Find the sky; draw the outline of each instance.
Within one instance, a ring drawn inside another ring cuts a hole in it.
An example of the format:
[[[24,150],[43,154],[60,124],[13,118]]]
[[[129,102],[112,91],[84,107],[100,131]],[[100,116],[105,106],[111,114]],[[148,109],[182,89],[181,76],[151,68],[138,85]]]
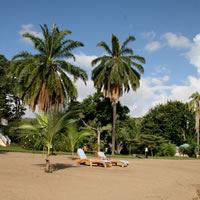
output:
[[[89,75],[89,79],[86,86],[79,80],[76,84],[78,89],[79,95],[78,99],[81,100],[95,92],[94,86],[91,80],[91,61],[105,52],[95,46],[99,41],[104,41],[110,44],[112,32],[123,42],[130,35],[136,36],[136,41],[129,45],[137,55],[143,56],[146,60],[144,67],[145,71],[140,82],[140,88],[135,92],[131,91],[120,98],[121,103],[129,107],[131,116],[136,117],[140,117],[146,114],[149,109],[161,103],[165,103],[170,100],[179,100],[183,102],[188,101],[192,93],[200,90],[200,28],[199,24],[200,18],[200,0],[150,0],[103,0],[99,1],[91,0],[75,0],[71,1],[61,0],[54,1],[48,0],[21,0],[15,1],[7,0],[1,2],[0,13],[0,54],[4,55],[9,59],[21,51],[29,51],[34,53],[34,48],[30,41],[23,38],[22,33],[29,32],[40,37],[41,36],[40,25],[46,24],[51,27],[55,23],[61,29],[71,30],[72,32],[68,39],[78,40],[84,43],[84,47],[76,49],[73,53],[76,57],[76,62],[75,64],[86,70]]]

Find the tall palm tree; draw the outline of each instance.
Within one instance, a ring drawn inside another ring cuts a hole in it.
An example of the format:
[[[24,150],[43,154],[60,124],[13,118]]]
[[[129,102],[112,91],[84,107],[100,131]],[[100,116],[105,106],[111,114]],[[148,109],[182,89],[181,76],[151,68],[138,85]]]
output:
[[[200,93],[198,92],[196,92],[194,93],[190,96],[191,101],[189,103],[189,109],[193,112],[195,113],[195,128],[197,135],[197,157],[199,153],[199,139],[200,123]]]
[[[39,110],[46,112],[52,109],[57,109],[63,106],[66,101],[73,99],[77,97],[77,90],[73,82],[79,78],[86,82],[87,78],[86,72],[78,67],[73,65],[66,60],[72,57],[75,61],[75,58],[71,51],[76,48],[84,45],[80,42],[71,40],[66,38],[72,32],[67,30],[59,30],[55,23],[50,30],[46,24],[41,27],[42,33],[42,37],[38,37],[30,33],[24,33],[23,37],[30,39],[33,43],[34,47],[37,52],[36,54],[32,54],[27,52],[22,52],[13,57],[11,67],[11,73],[13,77],[16,77],[19,83],[19,91],[20,95],[27,104],[35,111],[37,104]],[[74,81],[70,79],[74,77]]]
[[[113,33],[111,43],[111,49],[107,43],[102,41],[97,44],[97,47],[103,48],[106,54],[97,58],[92,61],[92,66],[96,67],[92,70],[92,77],[95,86],[98,91],[103,91],[104,97],[109,97],[112,103],[113,109],[113,120],[112,143],[112,154],[114,154],[115,148],[115,135],[116,113],[116,105],[119,99],[123,94],[125,92],[129,92],[130,89],[135,90],[139,87],[140,74],[144,72],[142,64],[146,63],[143,57],[134,54],[134,51],[130,48],[127,47],[129,43],[134,41],[136,37],[129,36],[121,45],[118,38]]]

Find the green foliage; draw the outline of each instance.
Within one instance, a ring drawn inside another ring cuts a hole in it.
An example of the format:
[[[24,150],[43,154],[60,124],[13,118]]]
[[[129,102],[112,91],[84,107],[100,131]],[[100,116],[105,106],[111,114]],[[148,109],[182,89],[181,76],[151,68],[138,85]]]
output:
[[[95,120],[101,123],[102,126],[112,123],[112,106],[110,101],[109,98],[107,98],[103,97],[102,93],[96,93],[92,95],[91,95],[84,99],[82,103],[80,105],[80,109],[82,110],[83,116],[83,120],[86,122]],[[117,108],[118,118],[119,120],[123,120],[126,119],[129,112],[129,111],[128,107],[124,106],[121,105],[119,101],[117,104]]]
[[[56,135],[61,134],[66,126],[74,122],[75,121],[71,119],[70,113],[63,114],[61,113],[54,113],[52,114],[37,114],[35,119],[31,121],[25,123],[18,127],[21,131],[19,136],[24,139],[22,140],[28,141],[33,144],[36,149],[43,147],[43,149],[47,150],[46,153],[48,157],[50,155],[50,151],[53,147],[53,146],[56,140]]]
[[[18,84],[18,92],[22,98],[31,107],[34,112],[37,104],[38,106],[38,110],[46,112],[52,110],[56,110],[65,105],[66,101],[75,99],[77,96],[77,90],[74,84],[74,80],[81,79],[85,82],[87,79],[87,75],[85,71],[65,60],[71,58],[75,59],[74,54],[73,56],[72,51],[78,47],[84,46],[81,42],[70,40],[65,38],[72,32],[67,30],[61,30],[54,24],[50,30],[46,25],[40,26],[42,31],[42,38],[38,37],[30,33],[23,34],[23,37],[28,38],[32,42],[37,53],[34,55],[28,52],[22,52],[17,55],[13,57],[11,64],[10,73],[13,76],[17,78]]]
[[[92,66],[95,67],[92,72],[92,80],[94,81],[94,85],[98,92],[103,92],[104,96],[109,98],[112,103],[113,111],[113,119],[112,142],[112,153],[114,156],[115,148],[115,138],[116,132],[115,128],[116,124],[116,104],[118,101],[120,96],[122,96],[124,92],[129,92],[130,89],[135,90],[139,87],[140,75],[144,70],[142,64],[146,63],[143,57],[134,54],[134,51],[130,48],[128,46],[129,43],[134,41],[136,37],[130,36],[121,44],[119,40],[116,35],[112,34],[111,47],[103,41],[99,42],[96,46],[101,48],[105,51],[105,55],[101,56],[97,58],[92,61]]]
[[[78,132],[76,125],[74,124],[72,124],[68,126],[66,132],[65,140],[66,146],[67,151],[69,151],[73,154],[75,150],[82,141],[86,138],[93,135],[92,131],[91,130],[83,129],[79,131]]]
[[[10,76],[8,76],[8,69],[10,65],[10,61],[9,61],[2,55],[0,55],[0,119],[3,118],[7,119],[9,122],[20,119],[23,114],[24,114],[25,108],[23,107],[21,99],[16,95],[15,89],[16,83],[16,79]]]
[[[184,155],[188,155],[190,157],[195,157],[196,153],[196,144],[195,143],[191,143],[191,145],[190,143],[188,147],[179,147],[179,153]]]
[[[140,119],[129,118],[128,117],[124,120],[117,120],[116,125],[116,150],[117,154],[120,154],[122,150],[122,153],[128,153],[126,152],[132,153],[132,151],[133,141],[137,138],[138,138],[140,133],[139,130],[140,129],[138,121]]]
[[[109,97],[111,100],[116,102],[121,95],[125,92],[129,92],[130,88],[134,90],[139,87],[140,73],[143,73],[144,70],[141,64],[145,64],[145,58],[135,55],[134,56],[134,51],[130,48],[128,46],[129,43],[134,41],[136,39],[132,36],[129,36],[121,45],[118,38],[113,33],[111,41],[111,47],[103,41],[99,42],[96,47],[102,48],[106,54],[97,58],[92,61],[92,66],[96,66],[95,67],[92,72],[92,80],[94,81],[94,85],[98,91],[104,91],[105,96]]]
[[[144,116],[142,121],[141,128],[141,133],[143,134],[147,134],[160,136],[169,141],[179,146],[181,144],[191,139],[194,135],[194,124],[193,115],[189,110],[187,104],[177,101],[171,102],[173,101],[169,101],[168,103],[163,105],[159,105],[149,111],[146,116]]]
[[[176,145],[172,144],[164,143],[165,144],[161,144],[158,150],[158,153],[155,155],[162,156],[167,156],[171,157],[175,155],[176,151]]]
[[[191,99],[188,105],[189,105],[190,112],[191,111],[195,113],[195,128],[197,136],[196,141],[196,155],[198,158],[199,154],[199,147],[200,143],[199,140],[200,124],[200,93],[198,92],[196,92],[192,94],[190,98]]]
[[[155,135],[147,134],[149,135],[145,134],[141,134],[141,135],[133,140],[133,143],[136,148],[133,150],[135,150],[134,153],[144,154],[144,151],[145,147],[148,147],[149,151],[151,155],[151,156],[155,155],[160,145],[166,142],[166,141],[163,137]]]
[[[101,93],[96,93],[93,95],[89,96],[85,99],[83,101],[80,105],[80,109],[82,110],[82,120],[92,128],[96,133],[96,135],[100,134],[101,136],[101,148],[109,148],[110,146],[110,136],[111,128],[110,124],[112,123],[112,106],[110,101],[109,98],[105,98]],[[118,120],[123,121],[127,119],[128,119],[128,115],[129,111],[128,107],[124,106],[122,106],[119,101],[117,104],[117,111],[118,115],[117,116]],[[93,146],[93,147],[96,151],[97,146]],[[92,141],[95,142],[95,140]]]

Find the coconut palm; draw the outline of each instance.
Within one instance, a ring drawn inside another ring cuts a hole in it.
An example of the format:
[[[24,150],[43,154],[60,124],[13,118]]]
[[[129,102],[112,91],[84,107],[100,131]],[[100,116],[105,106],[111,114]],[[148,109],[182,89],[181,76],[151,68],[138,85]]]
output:
[[[87,79],[87,75],[85,71],[74,65],[70,63],[67,59],[75,58],[71,51],[76,48],[84,45],[80,42],[71,40],[66,38],[72,32],[67,30],[59,30],[57,26],[54,24],[50,31],[47,25],[40,26],[42,31],[42,37],[35,36],[34,34],[28,33],[24,33],[22,37],[28,38],[34,45],[34,47],[37,52],[36,54],[26,52],[22,52],[13,57],[10,71],[12,76],[16,77],[19,83],[19,94],[28,105],[35,111],[37,104],[39,111],[47,112],[52,109],[57,109],[63,106],[66,101],[77,98],[77,90],[72,79],[76,80],[79,78],[85,82]]]
[[[67,146],[67,150],[71,151],[72,155],[74,154],[75,149],[80,142],[87,137],[93,135],[93,134],[90,130],[84,129],[83,129],[80,131],[78,131],[76,126],[75,124],[71,124],[71,125],[67,127],[66,133],[65,140]]]
[[[115,146],[115,134],[116,112],[116,105],[119,99],[123,94],[125,92],[129,92],[130,89],[135,90],[139,87],[140,74],[144,71],[142,64],[146,63],[143,57],[134,54],[134,51],[130,48],[127,47],[129,43],[134,41],[136,37],[129,36],[121,45],[119,39],[113,34],[111,43],[111,49],[106,42],[102,41],[97,44],[97,47],[103,48],[106,54],[97,58],[92,61],[92,66],[96,67],[92,70],[92,77],[95,86],[98,91],[103,91],[104,97],[109,97],[112,103],[113,109],[113,120],[112,143],[112,154],[114,154]]]
[[[101,135],[103,132],[104,131],[110,131],[112,127],[111,128],[111,124],[108,124],[104,126],[102,126],[100,121],[97,121],[96,117],[94,120],[90,121],[89,121],[88,125],[83,119],[82,121],[85,126],[90,129],[90,130],[95,132],[97,137],[97,152],[100,152],[101,148]]]
[[[48,173],[50,169],[50,162],[49,160],[50,152],[56,140],[56,136],[60,134],[63,130],[64,132],[65,127],[75,122],[71,119],[71,115],[69,111],[65,114],[59,113],[54,113],[56,112],[49,114],[36,114],[36,118],[34,121],[26,122],[18,127],[18,129],[22,130],[20,132],[20,137],[28,137],[31,141],[31,137],[35,147],[42,146],[45,151],[46,155],[46,166],[45,168]]]
[[[199,153],[199,139],[200,123],[200,93],[198,92],[196,92],[194,93],[190,96],[191,101],[189,103],[189,109],[193,112],[195,113],[195,128],[197,135],[197,157]]]

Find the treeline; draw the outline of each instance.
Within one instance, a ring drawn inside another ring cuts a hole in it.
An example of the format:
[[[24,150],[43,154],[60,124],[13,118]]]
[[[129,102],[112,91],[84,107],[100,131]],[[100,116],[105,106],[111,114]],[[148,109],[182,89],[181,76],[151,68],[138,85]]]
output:
[[[115,154],[144,154],[144,148],[148,146],[150,155],[168,156],[172,156],[175,154],[176,146],[186,143],[190,145],[189,152],[189,156],[195,156],[196,138],[194,120],[194,114],[189,111],[187,104],[177,101],[169,101],[168,103],[159,105],[153,108],[142,118],[134,118],[130,116],[128,107],[122,106],[119,102],[117,105],[116,136]],[[53,140],[51,145],[53,151],[67,151],[74,152],[79,147],[83,147],[89,152],[94,152],[98,150],[106,151],[107,153],[111,153],[112,140],[111,136],[112,132],[112,106],[109,98],[104,98],[102,94],[96,93],[93,95],[88,97],[81,102],[74,101],[70,103],[60,116],[70,112],[70,119],[74,121],[73,126],[66,122],[63,127]],[[30,134],[30,130],[13,129],[13,125],[11,125],[10,134],[14,142],[15,141],[25,148],[36,150],[42,150],[44,146],[41,138],[38,139],[35,132]],[[16,127],[20,125],[29,123],[38,126],[36,119],[22,119]],[[51,124],[55,123],[56,119],[51,119],[50,125]],[[98,145],[98,136],[100,138],[100,142]],[[40,126],[39,130],[42,130]],[[52,135],[53,126],[51,132]],[[81,135],[84,131],[85,133]]]

